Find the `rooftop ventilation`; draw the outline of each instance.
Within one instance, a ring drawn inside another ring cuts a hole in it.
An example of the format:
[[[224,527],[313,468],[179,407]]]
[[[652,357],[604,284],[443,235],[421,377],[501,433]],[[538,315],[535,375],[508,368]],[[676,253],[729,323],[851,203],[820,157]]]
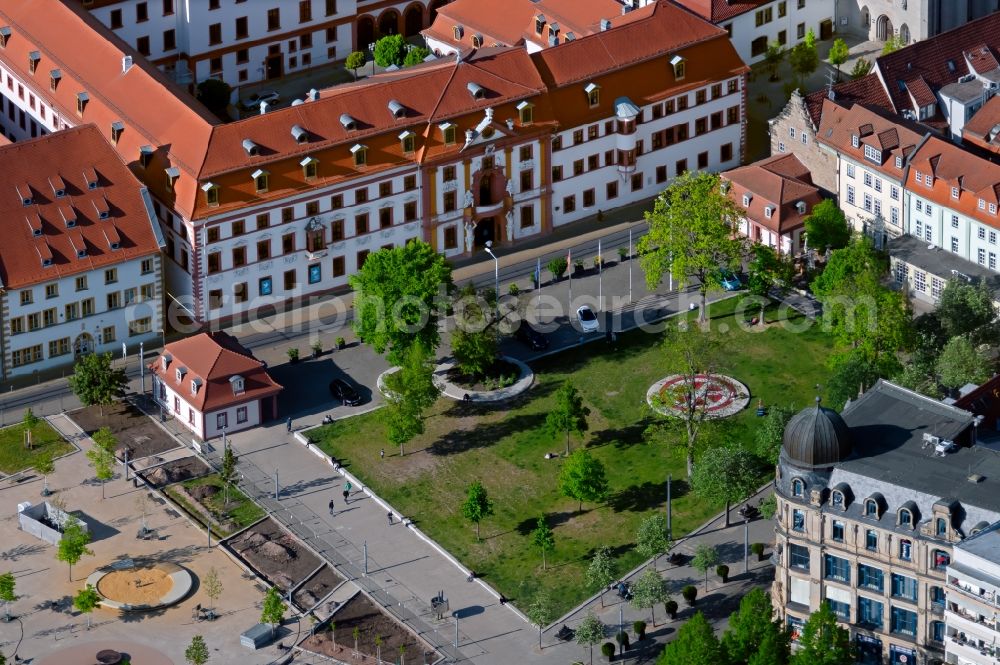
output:
[[[43,232],[42,223],[40,216],[34,212],[24,217],[29,227],[32,237],[41,237]]]
[[[600,31],[606,31],[611,28],[611,21],[608,19],[603,19],[603,17],[600,21]]]
[[[29,206],[33,204],[33,195],[30,186],[25,183],[16,186],[16,190],[23,206]]]
[[[103,197],[91,201],[94,207],[99,219],[108,219],[110,216],[110,208],[107,200]]]
[[[398,119],[403,118],[406,114],[406,109],[401,103],[394,99],[393,99],[388,102],[388,108],[394,117]]]
[[[315,88],[308,90],[307,97],[307,101],[315,101],[319,99],[319,92]]]
[[[98,180],[98,176],[96,172],[93,168],[88,167],[83,170],[83,176],[88,190],[93,190],[97,188],[99,183]]]
[[[77,218],[75,212],[71,206],[61,205],[58,209],[61,218],[67,228],[72,228],[76,226]]]
[[[297,99],[293,100],[290,106],[294,107],[302,105],[306,102],[305,101],[301,99]]]
[[[470,82],[467,84],[467,88],[471,95],[476,99],[483,99],[485,96],[485,89],[481,86],[474,82]]]
[[[977,484],[985,480],[985,477],[979,474],[970,474],[967,478],[968,482],[973,484]]]
[[[242,146],[248,156],[255,156],[259,155],[259,147],[253,140],[249,139],[243,139]]]
[[[132,68],[133,64],[133,59],[131,55],[125,55],[122,59],[122,73],[124,74],[128,72]]]
[[[308,142],[309,138],[309,133],[301,126],[296,124],[292,126],[291,130],[291,134],[297,143],[301,144]]]
[[[259,104],[259,111],[260,115],[266,114],[270,109],[271,105],[266,101],[261,101]]]
[[[55,197],[60,199],[66,195],[66,188],[65,183],[59,175],[48,178],[48,181]]]
[[[565,35],[565,39],[567,42],[572,41],[576,39],[575,34],[572,32],[567,32]]]
[[[349,131],[355,130],[357,127],[357,122],[353,117],[346,113],[344,113],[339,118],[340,122],[345,129]]]

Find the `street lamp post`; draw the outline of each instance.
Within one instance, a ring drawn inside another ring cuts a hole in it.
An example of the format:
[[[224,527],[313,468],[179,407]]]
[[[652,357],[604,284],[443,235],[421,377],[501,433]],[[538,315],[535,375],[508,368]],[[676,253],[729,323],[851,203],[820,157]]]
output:
[[[748,558],[749,536],[749,519],[745,519],[744,522],[744,564],[744,572],[748,574]]]
[[[485,244],[485,251],[493,258],[495,266],[495,297],[497,313],[497,324],[499,325],[500,316],[499,289],[499,265],[498,258],[492,250],[492,241],[488,240]]]

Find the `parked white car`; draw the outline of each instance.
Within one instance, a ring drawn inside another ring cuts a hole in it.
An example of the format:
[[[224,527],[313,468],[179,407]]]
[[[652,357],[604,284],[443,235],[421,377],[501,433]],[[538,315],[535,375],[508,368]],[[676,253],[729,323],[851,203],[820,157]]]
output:
[[[579,321],[581,330],[586,333],[597,332],[600,326],[598,318],[592,309],[587,305],[583,305],[577,309],[577,317]]]

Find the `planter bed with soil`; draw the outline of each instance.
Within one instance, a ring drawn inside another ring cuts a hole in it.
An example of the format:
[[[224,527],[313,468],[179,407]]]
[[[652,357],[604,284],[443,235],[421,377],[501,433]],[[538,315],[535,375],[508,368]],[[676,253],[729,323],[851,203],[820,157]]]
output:
[[[147,415],[129,402],[124,401],[103,408],[103,415],[99,406],[84,407],[66,414],[90,436],[102,427],[108,427],[118,440],[117,457],[122,458],[122,449],[127,447],[130,451],[129,458],[135,460],[154,455],[178,448],[180,444]]]
[[[299,541],[272,519],[267,518],[223,544],[260,575],[285,592],[306,578],[321,565],[321,561]]]
[[[217,474],[214,473],[173,484],[164,488],[164,493],[181,508],[199,522],[210,524],[213,532],[220,538],[224,538],[256,522],[265,516],[265,512],[238,489],[230,485],[229,492],[229,503],[224,505],[225,495],[222,483]]]
[[[412,663],[435,662],[439,656],[429,645],[419,639],[400,623],[386,614],[364,594],[359,592],[339,608],[330,620],[335,626],[335,647],[328,624],[300,644],[300,648],[343,662],[357,662],[352,656],[354,649],[354,639],[353,634],[355,627],[361,629],[356,651],[375,662],[376,653],[375,636],[381,636],[381,659],[385,662],[398,662],[400,645],[405,646],[405,660]]]
[[[324,565],[319,571],[308,579],[293,595],[293,602],[303,612],[308,611],[314,607],[334,589],[342,583],[343,579],[328,565]]]
[[[189,456],[161,464],[138,472],[141,477],[154,488],[160,489],[168,485],[201,477],[208,474],[212,471],[205,463],[195,456]]]
[[[514,384],[520,376],[521,372],[519,366],[502,359],[497,359],[487,370],[483,375],[471,375],[463,373],[460,368],[456,365],[448,370],[445,375],[448,381],[462,389],[479,392],[491,391]]]

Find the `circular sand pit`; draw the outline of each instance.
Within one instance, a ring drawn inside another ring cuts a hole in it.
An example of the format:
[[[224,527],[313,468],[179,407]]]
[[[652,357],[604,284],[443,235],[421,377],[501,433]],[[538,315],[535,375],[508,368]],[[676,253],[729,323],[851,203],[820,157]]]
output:
[[[150,610],[175,604],[181,600],[190,592],[193,582],[191,574],[185,569],[172,563],[136,563],[126,560],[97,571],[88,577],[87,583],[93,586],[102,598],[101,605],[114,609],[125,611],[137,611]]]
[[[693,377],[693,386],[688,386],[686,377],[675,373],[655,383],[647,391],[647,403],[655,410],[664,415],[678,417],[692,408],[703,412],[706,418],[722,418],[734,415],[745,408],[749,404],[750,394],[746,385],[732,377],[716,374],[698,374]],[[693,399],[694,405],[688,403]]]

